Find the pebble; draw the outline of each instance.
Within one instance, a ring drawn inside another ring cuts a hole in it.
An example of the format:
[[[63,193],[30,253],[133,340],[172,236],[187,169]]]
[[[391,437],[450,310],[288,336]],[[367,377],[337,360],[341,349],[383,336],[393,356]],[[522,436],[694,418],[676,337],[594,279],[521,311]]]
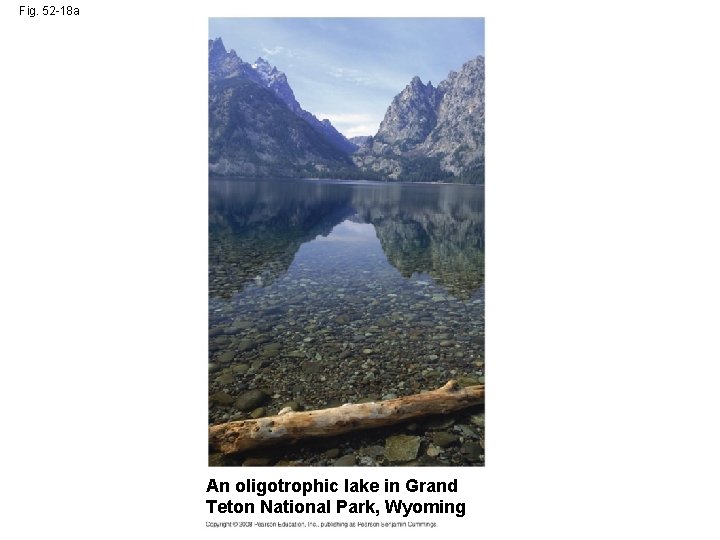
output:
[[[397,435],[386,438],[385,445],[385,458],[392,462],[406,462],[416,458],[419,450],[421,440],[420,436]]]
[[[460,449],[460,453],[464,456],[470,461],[474,462],[479,460],[482,453],[482,447],[478,443],[472,442],[465,442]]]
[[[352,466],[356,464],[356,457],[353,455],[346,455],[336,460],[333,464],[333,466]]]
[[[266,416],[266,408],[264,407],[260,407],[255,409],[250,413],[250,417],[254,419],[260,418]]]
[[[280,351],[282,347],[279,343],[272,343],[263,347],[261,354],[264,357],[272,357],[277,355]]]
[[[439,446],[429,445],[427,450],[426,453],[429,457],[435,457],[439,456],[442,452],[442,450]]]
[[[432,434],[433,443],[439,447],[444,448],[449,446],[458,441],[458,436],[444,431],[440,431]]]
[[[235,400],[227,393],[222,391],[215,393],[210,396],[210,400],[215,403],[226,406],[231,404]]]
[[[374,446],[365,447],[360,449],[360,454],[369,456],[376,457],[384,455],[385,451],[385,447],[378,445],[372,445]]]
[[[241,394],[235,401],[235,407],[239,410],[245,412],[253,410],[262,405],[270,399],[267,393],[258,389],[254,389]]]
[[[302,410],[302,408],[300,404],[296,401],[295,400],[291,400],[291,401],[286,402],[279,407],[281,409],[288,408],[293,411],[298,411]]]
[[[250,350],[256,347],[256,343],[250,340],[245,339],[239,341],[236,346],[239,351],[242,352]]]

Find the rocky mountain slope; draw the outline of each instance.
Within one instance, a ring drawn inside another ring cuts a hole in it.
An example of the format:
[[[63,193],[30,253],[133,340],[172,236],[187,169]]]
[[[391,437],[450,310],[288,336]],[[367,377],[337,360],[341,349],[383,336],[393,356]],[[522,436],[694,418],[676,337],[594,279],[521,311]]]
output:
[[[221,39],[209,40],[209,169],[211,174],[251,176],[310,176],[353,167],[348,155],[357,147],[339,133],[327,120],[321,121],[300,107],[284,74],[260,58],[253,64],[243,62],[234,51],[226,51]]]
[[[478,56],[463,65],[459,72],[452,72],[436,88],[429,82],[425,85],[417,76],[395,97],[389,107],[377,133],[370,141],[364,141],[353,157],[355,164],[364,170],[398,179],[415,176],[429,179],[452,175],[471,181],[481,181],[484,173],[484,57]]]
[[[457,73],[453,71],[436,87],[429,82],[425,84],[417,76],[393,99],[377,132],[373,137],[353,137],[350,141],[338,132],[328,120],[320,120],[300,106],[284,74],[261,57],[253,63],[243,62],[232,49],[229,53],[220,38],[209,41],[209,172],[216,175],[360,178],[384,180],[433,181],[451,180],[474,183],[484,182],[484,58],[479,56],[465,63]]]

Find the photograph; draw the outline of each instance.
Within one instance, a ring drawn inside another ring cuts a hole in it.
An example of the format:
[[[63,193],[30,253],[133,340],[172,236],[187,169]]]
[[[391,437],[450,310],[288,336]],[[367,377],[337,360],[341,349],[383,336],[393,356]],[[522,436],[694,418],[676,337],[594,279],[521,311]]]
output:
[[[208,413],[210,466],[485,466],[485,81],[484,18],[459,18],[210,18],[208,44]]]

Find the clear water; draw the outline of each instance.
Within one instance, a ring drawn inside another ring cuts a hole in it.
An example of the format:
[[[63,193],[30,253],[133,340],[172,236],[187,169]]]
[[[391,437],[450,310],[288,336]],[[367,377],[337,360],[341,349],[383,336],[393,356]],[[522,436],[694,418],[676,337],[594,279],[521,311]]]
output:
[[[233,397],[249,389],[261,388],[273,397],[266,409],[271,412],[292,399],[309,408],[403,394],[439,387],[452,377],[482,377],[484,370],[484,199],[482,187],[455,185],[355,183],[324,181],[210,180],[209,250],[210,422],[247,417],[229,402],[211,398],[221,392]]]

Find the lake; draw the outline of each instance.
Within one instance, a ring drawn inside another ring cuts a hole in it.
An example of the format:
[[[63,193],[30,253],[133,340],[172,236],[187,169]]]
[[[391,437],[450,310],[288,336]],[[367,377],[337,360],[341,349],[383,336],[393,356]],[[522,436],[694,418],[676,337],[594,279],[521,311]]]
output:
[[[291,180],[212,179],[209,188],[209,423],[273,414],[285,406],[313,409],[348,403],[407,395],[441,386],[452,378],[476,382],[484,379],[484,195],[482,186]]]

